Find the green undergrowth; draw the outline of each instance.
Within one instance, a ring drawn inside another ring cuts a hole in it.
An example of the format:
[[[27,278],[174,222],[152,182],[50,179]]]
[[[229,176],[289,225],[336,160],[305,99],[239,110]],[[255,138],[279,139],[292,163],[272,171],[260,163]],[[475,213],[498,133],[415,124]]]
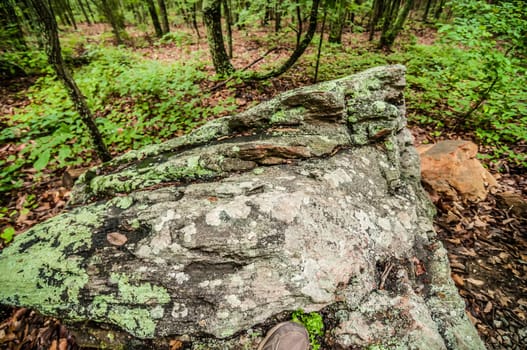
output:
[[[220,100],[215,104],[206,101],[210,95],[202,93],[199,83],[208,77],[204,70],[205,63],[199,59],[199,52],[193,59],[182,62],[166,63],[142,58],[123,48],[108,48],[96,46],[86,48],[82,59],[89,63],[75,70],[74,78],[84,94],[107,144],[114,154],[152,144],[174,136],[183,134],[200,125],[208,118],[235,109],[233,99]],[[29,168],[38,175],[45,169],[51,170],[59,168],[89,164],[95,155],[85,127],[80,120],[61,83],[51,74],[46,74],[31,87],[28,96],[31,102],[27,107],[17,110],[15,115],[2,121],[8,126],[0,131],[0,146],[8,143],[15,144],[19,151],[0,161],[0,193],[22,186],[22,169]]]
[[[379,65],[400,63],[407,67],[407,89],[405,93],[408,117],[411,123],[428,126],[435,137],[448,132],[456,132],[474,136],[479,144],[492,147],[492,151],[485,156],[491,160],[506,159],[510,165],[519,169],[527,168],[527,155],[518,145],[525,145],[527,141],[527,67],[524,55],[497,49],[492,45],[462,47],[455,44],[452,39],[442,34],[442,40],[432,45],[421,45],[411,39],[395,52],[386,54],[375,49],[373,45],[356,48],[347,48],[340,45],[325,44],[322,53],[319,74],[319,81],[335,79]],[[316,53],[306,55],[305,60],[308,65],[314,66]],[[457,43],[463,42],[459,37]]]
[[[321,346],[317,338],[324,336],[324,325],[322,317],[319,313],[315,312],[306,313],[301,309],[300,309],[293,312],[291,317],[294,322],[301,324],[307,329],[311,346],[311,349],[316,350],[320,349]]]

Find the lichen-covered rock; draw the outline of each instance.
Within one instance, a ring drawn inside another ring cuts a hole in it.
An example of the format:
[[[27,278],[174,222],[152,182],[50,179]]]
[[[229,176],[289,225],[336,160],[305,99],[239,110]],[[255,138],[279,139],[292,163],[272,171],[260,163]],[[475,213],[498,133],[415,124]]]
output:
[[[255,346],[264,330],[257,325],[267,325],[295,309],[323,310],[327,323],[325,342],[328,347],[339,349],[374,346],[404,349],[483,349],[482,343],[464,313],[464,306],[449,276],[449,268],[445,250],[436,239],[431,222],[432,208],[419,184],[419,160],[408,131],[404,127],[404,66],[380,67],[339,80],[291,91],[237,116],[215,120],[188,136],[127,154],[82,176],[74,191],[74,200],[69,211],[29,230],[0,253],[0,303],[28,306],[70,322],[74,326],[92,321],[83,331],[92,337],[97,324],[112,329],[106,339],[128,339],[114,335],[124,331],[136,339],[166,339],[177,336],[198,348],[230,349]]]

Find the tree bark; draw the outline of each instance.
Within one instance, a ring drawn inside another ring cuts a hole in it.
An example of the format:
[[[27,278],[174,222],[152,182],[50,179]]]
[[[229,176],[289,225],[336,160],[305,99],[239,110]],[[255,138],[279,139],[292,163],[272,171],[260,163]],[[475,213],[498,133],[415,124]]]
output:
[[[147,5],[152,21],[155,31],[156,35],[158,38],[162,37],[163,33],[163,31],[160,24],[156,9],[153,0],[146,0]]]
[[[40,24],[43,28],[42,33],[44,40],[48,61],[53,67],[58,77],[64,85],[82,121],[88,129],[91,138],[94,145],[97,156],[103,161],[108,161],[112,158],[104,143],[102,136],[95,122],[92,114],[87,104],[84,96],[81,92],[63,61],[58,33],[58,27],[52,9],[43,2],[46,0],[30,0],[36,15],[39,20]]]
[[[205,25],[207,32],[207,37],[209,45],[209,49],[212,57],[213,64],[218,75],[228,75],[234,72],[234,68],[232,65],[225,49],[224,41],[221,26],[221,0],[205,0],[203,3],[203,14]]]

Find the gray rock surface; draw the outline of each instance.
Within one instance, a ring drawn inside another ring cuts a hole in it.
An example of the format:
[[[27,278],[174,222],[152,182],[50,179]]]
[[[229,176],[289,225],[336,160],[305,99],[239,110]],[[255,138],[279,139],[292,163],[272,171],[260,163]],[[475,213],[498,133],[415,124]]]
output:
[[[70,210],[25,232],[0,253],[0,303],[31,307],[45,314],[58,316],[81,330],[78,337],[112,346],[112,342],[138,341],[178,339],[191,342],[194,348],[238,349],[255,347],[269,323],[286,318],[294,309],[321,310],[326,321],[325,347],[339,349],[364,348],[431,349],[481,349],[485,348],[465,315],[463,302],[451,280],[447,257],[432,228],[433,209],[419,183],[419,160],[404,122],[404,66],[379,67],[345,78],[287,92],[237,116],[218,119],[183,137],[127,154],[82,176],[76,184]]]

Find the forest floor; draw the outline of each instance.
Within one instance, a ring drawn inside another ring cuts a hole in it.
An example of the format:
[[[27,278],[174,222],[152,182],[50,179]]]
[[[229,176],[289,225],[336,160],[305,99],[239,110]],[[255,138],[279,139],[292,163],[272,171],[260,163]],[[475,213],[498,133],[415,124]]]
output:
[[[495,162],[487,166],[499,183],[499,188],[491,192],[486,200],[478,203],[466,203],[441,201],[437,203],[438,214],[435,219],[436,231],[448,250],[452,271],[452,276],[466,304],[467,313],[489,349],[523,349],[527,341],[527,218],[504,204],[499,194],[509,191],[527,198],[527,175],[501,166],[499,173]],[[74,340],[68,337],[68,331],[56,320],[43,317],[30,310],[22,309],[0,308],[0,349],[29,349],[36,344],[47,344],[42,348],[59,349],[75,348]],[[30,176],[22,188],[11,193],[7,206],[20,211],[30,195],[35,199],[30,211],[25,211],[16,220],[16,233],[21,233],[36,224],[61,212],[69,197],[69,189],[64,182],[63,169],[49,174],[45,181],[33,183]],[[281,92],[311,83],[311,77],[306,73],[312,70],[302,58],[297,65],[282,77],[271,80],[268,84],[237,84],[235,95],[239,112],[260,101],[264,101]],[[291,48],[289,44],[280,45],[280,37],[270,40],[267,32],[254,32],[249,35],[236,34],[233,63],[238,69],[249,66],[267,52],[267,47],[272,44],[279,44],[265,59],[255,64],[250,68],[260,70],[273,63],[288,56]],[[184,60],[198,50],[203,52],[203,60],[209,61],[206,39],[200,38],[183,46],[174,44],[158,45],[142,45],[134,50],[146,58],[163,61]],[[0,116],[11,115],[16,109],[28,104],[27,91],[37,77],[28,77],[6,82],[0,82]],[[416,145],[434,142],[444,139],[473,139],[472,134],[448,131],[435,138],[432,127],[411,122],[409,127],[414,135]],[[219,81],[207,80],[202,82],[203,90],[213,91],[207,102],[213,104],[233,93],[224,86],[217,88]],[[350,47],[364,46],[367,41],[364,34],[345,34],[343,45]],[[83,34],[97,38],[106,28],[102,25],[83,28]],[[420,43],[427,44],[434,42],[434,33],[429,31],[416,33]],[[13,154],[13,145],[8,144],[0,147],[0,158]],[[213,77],[213,66],[207,65],[208,70]],[[150,38],[141,38],[148,43]],[[192,37],[192,32],[187,30],[188,35]],[[484,146],[479,151],[486,152]]]

